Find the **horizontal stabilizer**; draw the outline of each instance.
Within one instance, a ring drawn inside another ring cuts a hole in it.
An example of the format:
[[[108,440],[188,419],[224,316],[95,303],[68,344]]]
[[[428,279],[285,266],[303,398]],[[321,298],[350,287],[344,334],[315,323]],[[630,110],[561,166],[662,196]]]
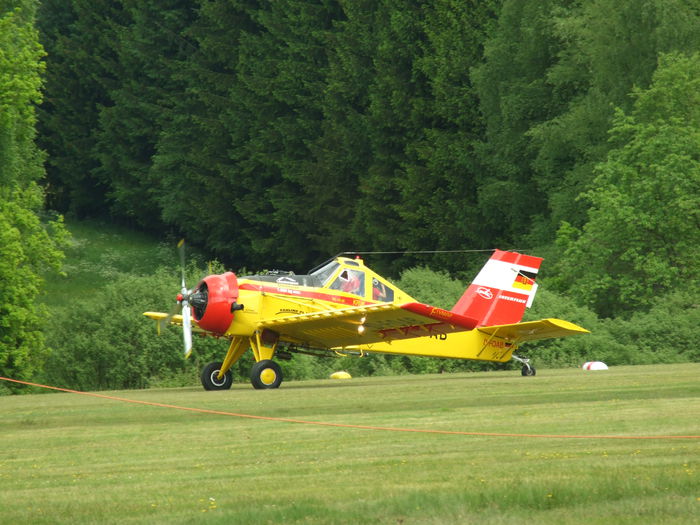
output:
[[[513,324],[482,327],[478,328],[478,331],[491,336],[495,336],[518,344],[521,342],[569,336],[590,333],[589,331],[573,323],[564,320],[553,318]]]

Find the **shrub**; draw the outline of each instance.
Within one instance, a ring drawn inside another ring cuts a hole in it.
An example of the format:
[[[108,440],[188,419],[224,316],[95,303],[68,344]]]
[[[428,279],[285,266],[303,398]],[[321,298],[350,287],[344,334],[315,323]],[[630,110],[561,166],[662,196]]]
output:
[[[638,312],[629,319],[617,319],[610,322],[610,326],[620,344],[629,348],[628,364],[652,364],[700,361],[700,350],[696,344],[700,322],[700,305],[697,286],[691,286],[689,289],[670,293],[655,300],[648,312]]]
[[[199,363],[210,354],[225,351],[224,343],[208,338],[195,338],[198,356],[186,362],[183,358],[183,347],[181,331],[165,327],[161,331],[161,336],[157,338],[154,323],[141,314],[149,310],[167,310],[174,304],[172,271],[160,269],[150,276],[119,275],[100,292],[90,297],[84,297],[60,308],[54,307],[52,320],[47,328],[48,345],[51,350],[44,373],[46,381],[52,384],[81,389],[146,388],[154,378],[161,382],[190,371],[194,377]]]

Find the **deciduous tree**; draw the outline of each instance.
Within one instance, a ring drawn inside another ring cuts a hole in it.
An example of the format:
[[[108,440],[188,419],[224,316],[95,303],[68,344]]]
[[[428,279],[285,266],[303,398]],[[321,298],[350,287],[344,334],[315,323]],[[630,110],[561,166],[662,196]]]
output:
[[[700,268],[700,93],[700,54],[672,54],[662,56],[650,88],[634,90],[634,106],[629,113],[618,108],[610,135],[613,146],[605,161],[596,166],[594,188],[583,196],[590,207],[587,221],[580,232],[568,225],[560,230],[559,239],[566,252],[560,268],[562,282],[602,316],[614,316],[648,308],[656,298],[673,290],[697,287]]]
[[[41,367],[45,352],[42,324],[45,312],[37,301],[42,289],[42,271],[59,268],[61,255],[57,245],[63,232],[60,222],[54,222],[55,232],[51,233],[40,220],[44,196],[38,184],[43,175],[43,156],[35,144],[35,106],[40,100],[40,93],[43,50],[39,42],[34,23],[36,4],[30,0],[0,3],[0,374],[17,379],[28,379]]]

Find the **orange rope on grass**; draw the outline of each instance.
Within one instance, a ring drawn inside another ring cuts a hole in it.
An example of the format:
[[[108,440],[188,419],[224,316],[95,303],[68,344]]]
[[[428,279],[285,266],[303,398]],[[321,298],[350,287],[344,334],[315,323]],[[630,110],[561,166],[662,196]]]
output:
[[[691,440],[700,439],[700,435],[689,435],[625,436],[591,435],[534,434],[516,433],[484,432],[454,431],[430,429],[417,429],[348,424],[302,420],[298,419],[254,415],[181,406],[169,404],[130,399],[91,392],[87,392],[40,384],[8,378],[0,377],[4,381],[52,390],[104,399],[129,403],[207,414],[259,420],[322,426],[352,429],[397,432],[423,433],[430,434],[494,437],[533,438],[568,439],[648,440]]]

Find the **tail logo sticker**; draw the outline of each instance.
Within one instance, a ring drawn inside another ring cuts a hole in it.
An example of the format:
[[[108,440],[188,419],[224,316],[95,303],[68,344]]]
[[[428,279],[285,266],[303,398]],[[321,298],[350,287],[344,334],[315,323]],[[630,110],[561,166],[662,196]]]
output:
[[[488,288],[484,287],[479,287],[477,290],[477,294],[484,299],[489,300],[493,299],[493,295],[492,291]]]

